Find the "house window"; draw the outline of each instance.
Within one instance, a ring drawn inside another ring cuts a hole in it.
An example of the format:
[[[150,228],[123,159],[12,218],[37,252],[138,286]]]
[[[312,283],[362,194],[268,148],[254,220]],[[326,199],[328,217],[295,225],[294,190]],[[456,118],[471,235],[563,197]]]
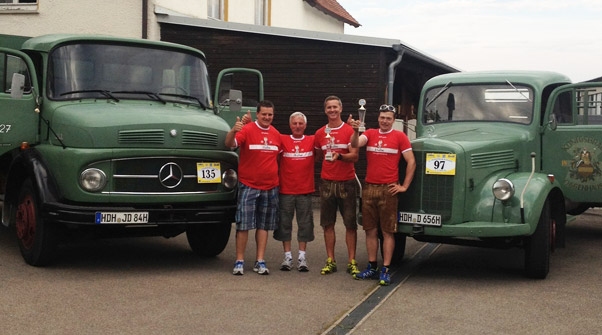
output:
[[[0,0],[0,13],[10,13],[27,12],[36,11],[38,4],[38,0]]]
[[[208,18],[211,18],[219,20],[223,20],[224,18],[224,11],[223,0],[209,0],[207,1],[208,5],[207,14]]]
[[[255,0],[255,24],[258,25],[269,25],[268,18],[268,0]]]

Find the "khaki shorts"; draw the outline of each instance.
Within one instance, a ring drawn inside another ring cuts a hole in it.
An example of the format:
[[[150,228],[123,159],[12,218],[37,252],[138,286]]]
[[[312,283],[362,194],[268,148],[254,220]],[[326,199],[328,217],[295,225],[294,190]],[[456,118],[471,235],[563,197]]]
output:
[[[363,189],[362,196],[362,225],[364,230],[369,230],[380,226],[382,231],[390,233],[397,233],[397,213],[398,199],[397,195],[391,195],[388,191],[388,184],[368,184],[367,182]]]

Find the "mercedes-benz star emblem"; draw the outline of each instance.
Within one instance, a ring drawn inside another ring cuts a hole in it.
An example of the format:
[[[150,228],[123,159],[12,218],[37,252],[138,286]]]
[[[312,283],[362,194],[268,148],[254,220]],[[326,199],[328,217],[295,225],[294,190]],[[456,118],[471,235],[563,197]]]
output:
[[[183,174],[182,170],[179,165],[173,162],[169,162],[162,166],[159,172],[159,180],[162,185],[167,188],[174,188],[178,186],[181,182],[183,178]]]

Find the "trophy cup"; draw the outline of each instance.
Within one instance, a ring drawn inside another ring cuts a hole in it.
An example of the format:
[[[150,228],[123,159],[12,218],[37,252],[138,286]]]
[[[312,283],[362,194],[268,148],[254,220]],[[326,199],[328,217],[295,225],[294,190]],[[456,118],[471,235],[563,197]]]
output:
[[[325,131],[326,135],[325,137],[328,141],[327,146],[326,144],[327,150],[324,159],[328,161],[333,161],[332,142],[331,135],[330,137],[331,128],[330,128],[327,126],[326,125]]]
[[[365,99],[361,99],[357,102],[360,106],[358,110],[358,115],[360,123],[359,130],[359,132],[365,132],[365,120],[366,110],[364,106],[366,103]]]

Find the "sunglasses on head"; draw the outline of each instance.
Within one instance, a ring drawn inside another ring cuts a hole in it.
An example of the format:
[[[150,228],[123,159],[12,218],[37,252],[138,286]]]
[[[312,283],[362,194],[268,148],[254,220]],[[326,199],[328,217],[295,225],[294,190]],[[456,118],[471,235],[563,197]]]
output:
[[[395,107],[391,105],[384,104],[380,106],[379,111],[390,111],[395,112]]]

